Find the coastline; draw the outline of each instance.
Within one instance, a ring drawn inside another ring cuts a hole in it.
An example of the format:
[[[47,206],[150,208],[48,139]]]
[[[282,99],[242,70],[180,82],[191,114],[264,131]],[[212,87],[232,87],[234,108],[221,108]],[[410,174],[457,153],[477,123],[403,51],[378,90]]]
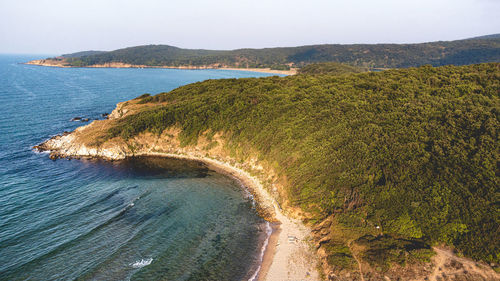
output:
[[[239,158],[225,147],[224,133],[219,132],[207,138],[203,132],[195,145],[182,146],[179,139],[181,128],[173,127],[164,130],[160,135],[150,132],[144,132],[133,138],[125,140],[119,137],[112,138],[100,143],[94,141],[99,138],[120,119],[138,112],[149,106],[136,99],[119,103],[106,120],[95,120],[89,124],[77,128],[72,132],[65,132],[49,139],[34,147],[36,150],[50,153],[50,159],[62,158],[119,160],[136,156],[153,156],[192,160],[202,162],[215,171],[235,178],[242,186],[254,196],[257,212],[273,226],[273,231],[267,239],[260,268],[255,280],[320,280],[319,271],[322,270],[323,276],[361,280],[374,280],[376,272],[365,263],[356,259],[358,267],[352,270],[340,268],[335,271],[327,267],[325,249],[320,248],[321,242],[331,238],[323,237],[317,242],[317,234],[327,227],[331,227],[331,221],[326,221],[312,229],[308,228],[299,220],[292,218],[301,216],[291,207],[282,209],[280,205],[287,206],[286,201],[282,202],[283,197],[280,193],[282,187],[276,179],[276,172],[265,162],[260,162],[257,156],[249,151]],[[459,258],[449,251],[438,251],[440,248],[434,248],[438,254],[431,264],[419,264],[408,268],[394,267],[394,271],[386,274],[402,277],[412,276],[412,280],[426,280],[432,276],[446,274],[451,275],[459,269],[463,269],[463,274],[469,276],[469,272],[479,276],[498,277],[497,273],[487,265],[481,265],[471,260]],[[453,263],[461,267],[456,269]],[[463,267],[466,263],[468,268]]]
[[[288,75],[293,75],[297,74],[297,69],[283,70],[273,70],[269,68],[213,68],[216,69],[226,70],[245,71],[255,72],[266,73],[270,73]]]
[[[264,73],[274,74],[289,75],[293,75],[297,74],[297,69],[293,68],[289,70],[275,70],[268,68],[244,68],[224,67],[210,66],[212,65],[202,66],[155,66],[137,65],[121,63],[111,63],[101,64],[86,66],[78,67],[80,66],[72,66],[66,65],[59,61],[47,60],[44,59],[40,60],[35,60],[23,63],[24,64],[29,65],[44,66],[49,67],[72,68],[149,68],[172,69],[195,70],[223,70],[244,71]]]
[[[272,206],[272,213],[268,214],[270,217],[265,218],[269,223],[272,229],[271,233],[267,238],[263,255],[262,261],[254,280],[262,281],[267,280],[273,281],[278,280],[320,280],[316,270],[315,264],[307,264],[313,256],[308,253],[310,249],[308,241],[310,230],[299,221],[291,218],[285,215],[277,202],[267,191],[262,184],[259,179],[244,170],[234,166],[229,163],[207,157],[171,153],[153,152],[139,153],[134,156],[158,156],[179,159],[198,161],[204,163],[211,169],[215,171],[235,178],[248,190],[253,194],[258,204],[262,204],[266,207]]]
[[[206,154],[201,154],[194,151],[159,152],[150,150],[141,151],[131,154],[114,151],[99,150],[93,149],[88,150],[85,146],[75,141],[73,134],[85,128],[93,127],[90,123],[73,132],[53,137],[34,148],[40,151],[47,151],[56,157],[79,158],[98,158],[112,161],[137,156],[151,156],[190,160],[202,162],[214,171],[234,178],[248,191],[253,195],[257,211],[269,224],[272,230],[264,242],[261,251],[262,259],[252,280],[259,281],[299,280],[310,281],[320,280],[317,268],[317,256],[310,241],[311,230],[299,220],[287,216],[273,196],[267,191],[257,176],[251,175],[249,171],[239,167],[231,161],[212,158]],[[75,151],[68,149],[67,145],[79,148]]]

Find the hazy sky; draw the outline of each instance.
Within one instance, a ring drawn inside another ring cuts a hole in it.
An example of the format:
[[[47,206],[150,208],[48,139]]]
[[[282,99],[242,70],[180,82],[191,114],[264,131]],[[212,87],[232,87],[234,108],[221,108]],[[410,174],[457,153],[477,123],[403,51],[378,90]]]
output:
[[[500,32],[500,0],[278,0],[106,0],[0,0],[0,53],[30,53],[59,54],[85,50],[111,50],[130,46],[150,44],[167,44],[186,48],[229,49],[248,47],[254,48],[303,45],[325,43],[408,43],[458,39]]]

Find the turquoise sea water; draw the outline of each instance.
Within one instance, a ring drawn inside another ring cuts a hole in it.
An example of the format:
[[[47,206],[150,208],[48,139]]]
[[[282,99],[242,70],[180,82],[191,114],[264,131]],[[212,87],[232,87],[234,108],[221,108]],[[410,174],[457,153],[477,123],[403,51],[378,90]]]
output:
[[[118,162],[66,160],[51,161],[46,154],[35,153],[31,147],[56,134],[76,128],[83,123],[68,121],[75,116],[97,119],[113,110],[116,103],[136,97],[144,93],[157,93],[170,90],[184,84],[207,79],[266,76],[266,74],[236,71],[210,70],[54,68],[18,64],[39,57],[0,55],[0,280],[248,280],[257,269],[262,239],[266,233],[266,224],[256,213],[250,200],[236,180],[209,170],[201,163],[159,158],[141,158]]]

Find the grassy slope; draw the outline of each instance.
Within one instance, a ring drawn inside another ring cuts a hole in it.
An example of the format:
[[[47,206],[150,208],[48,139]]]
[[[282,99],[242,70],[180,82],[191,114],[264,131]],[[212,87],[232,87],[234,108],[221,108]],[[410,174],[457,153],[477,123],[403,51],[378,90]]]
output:
[[[372,263],[385,263],[382,259],[405,262],[400,251],[394,254],[394,248],[409,252],[429,244],[445,242],[473,258],[499,262],[500,257],[498,201],[499,148],[498,131],[500,124],[500,63],[466,66],[426,67],[370,73],[339,75],[299,75],[280,78],[210,80],[181,87],[170,92],[142,98],[142,103],[169,102],[164,106],[127,117],[110,130],[110,135],[128,138],[146,130],[160,132],[173,125],[182,128],[181,138],[184,143],[194,143],[202,132],[224,132],[233,148],[245,154],[249,147],[258,152],[260,158],[276,164],[276,168],[286,180],[289,201],[310,213],[310,221],[314,224],[333,217],[337,228],[360,238],[355,242],[366,248],[363,258]],[[345,240],[332,239],[326,244],[332,264],[348,264],[351,257]],[[375,238],[377,231],[388,235]],[[415,256],[428,254],[416,251]]]
[[[68,63],[75,66],[81,66],[114,62],[119,62],[129,64],[155,66],[196,66],[218,64],[229,66],[285,68],[290,63],[300,67],[311,63],[322,62],[337,62],[372,68],[392,68],[417,66],[431,64],[435,66],[451,64],[459,65],[488,62],[500,62],[500,38],[492,38],[485,38],[415,44],[358,44],[348,45],[332,44],[277,48],[255,49],[242,49],[227,51],[183,49],[165,45],[151,45],[126,48],[108,52],[68,59]]]

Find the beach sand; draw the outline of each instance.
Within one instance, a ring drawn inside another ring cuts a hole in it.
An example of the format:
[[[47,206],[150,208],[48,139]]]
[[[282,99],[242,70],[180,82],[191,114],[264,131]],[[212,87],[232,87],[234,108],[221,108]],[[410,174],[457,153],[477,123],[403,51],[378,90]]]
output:
[[[257,212],[272,225],[273,230],[266,247],[257,280],[283,281],[288,280],[320,280],[317,268],[318,256],[311,240],[310,229],[304,225],[301,221],[286,213],[286,209],[282,210],[275,198],[269,193],[257,176],[250,175],[250,171],[255,167],[251,164],[239,166],[238,162],[223,156],[222,146],[217,146],[211,154],[199,147],[187,148],[179,148],[178,140],[149,134],[136,138],[137,145],[143,149],[132,152],[128,151],[126,145],[118,140],[109,142],[98,149],[86,144],[94,140],[96,136],[105,131],[110,122],[132,113],[134,109],[133,105],[120,102],[110,115],[109,120],[94,121],[90,124],[78,128],[73,132],[54,137],[34,148],[41,150],[50,150],[53,157],[102,158],[113,160],[121,160],[128,156],[158,156],[199,161],[205,163],[209,168],[237,179],[255,198]],[[164,133],[178,136],[179,130],[173,129]],[[124,104],[127,104],[127,114],[122,116]],[[203,140],[198,144],[202,147]],[[218,138],[217,134],[214,138]]]
[[[287,216],[279,206],[275,200],[267,191],[256,177],[243,170],[233,166],[231,164],[206,157],[187,155],[149,152],[139,155],[144,156],[159,156],[200,161],[206,164],[212,169],[218,172],[226,174],[236,178],[255,196],[258,203],[266,210],[270,210],[271,224],[273,231],[268,241],[263,258],[261,268],[257,276],[257,280],[281,281],[302,280],[306,281],[320,280],[317,270],[317,256],[309,240],[310,234],[310,230],[299,220],[293,219]]]
[[[280,74],[287,75],[293,75],[297,74],[297,69],[293,68],[292,68],[289,70],[273,70],[269,68],[219,68],[217,69],[228,70],[247,71],[255,72],[268,73]]]

